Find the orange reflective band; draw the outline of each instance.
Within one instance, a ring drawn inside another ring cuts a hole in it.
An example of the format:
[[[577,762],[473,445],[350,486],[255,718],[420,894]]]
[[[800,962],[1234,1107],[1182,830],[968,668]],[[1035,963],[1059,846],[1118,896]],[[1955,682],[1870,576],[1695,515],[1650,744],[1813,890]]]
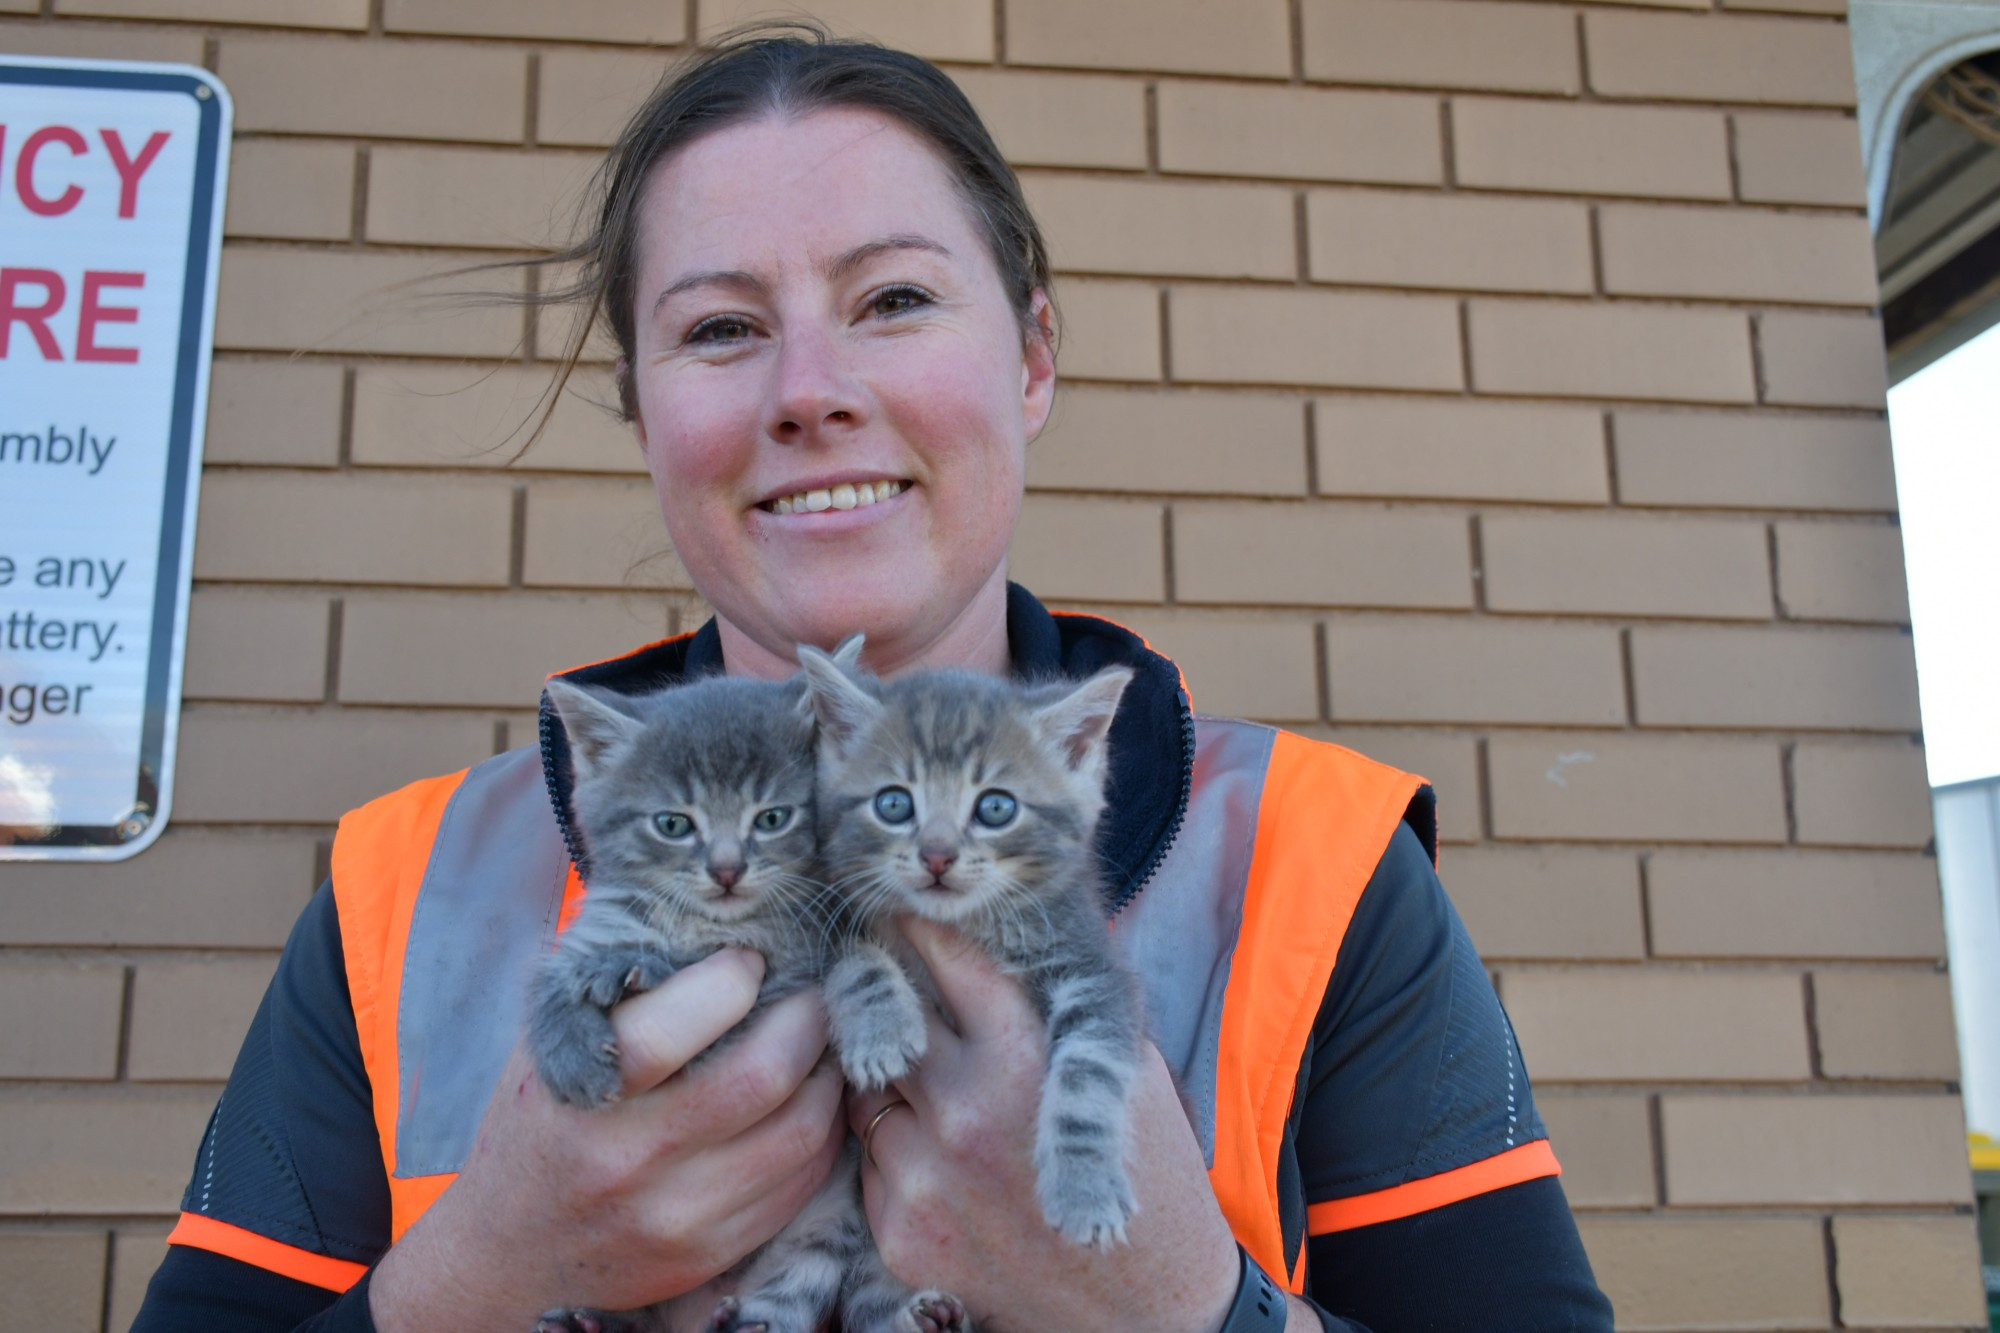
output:
[[[346,1293],[366,1272],[368,1266],[306,1251],[206,1216],[183,1212],[167,1239],[168,1243],[207,1250],[292,1279],[335,1292]]]
[[[1367,1194],[1309,1205],[1307,1213],[1309,1235],[1325,1235],[1407,1217],[1533,1179],[1560,1175],[1561,1169],[1548,1140],[1538,1140],[1450,1171]]]

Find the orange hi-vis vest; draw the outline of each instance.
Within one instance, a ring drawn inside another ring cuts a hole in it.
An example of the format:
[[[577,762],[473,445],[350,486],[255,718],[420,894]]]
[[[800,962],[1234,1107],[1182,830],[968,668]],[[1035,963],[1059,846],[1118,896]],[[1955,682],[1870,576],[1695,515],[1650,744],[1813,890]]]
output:
[[[1239,1241],[1266,1271],[1303,1291],[1305,1243],[1281,1223],[1278,1182],[1286,1125],[1315,1019],[1357,901],[1424,781],[1341,748],[1246,722],[1196,717],[1192,784],[1183,822],[1151,881],[1113,919],[1114,943],[1143,983],[1151,1033],[1182,1085],[1215,1194]],[[447,777],[418,782],[349,813],[340,823],[331,866],[350,993],[399,1237],[454,1180],[524,1020],[528,974],[586,893],[553,815],[539,754],[523,748]],[[1545,1141],[1436,1176],[1313,1208],[1314,1234],[1403,1217],[1486,1190],[1556,1172]]]

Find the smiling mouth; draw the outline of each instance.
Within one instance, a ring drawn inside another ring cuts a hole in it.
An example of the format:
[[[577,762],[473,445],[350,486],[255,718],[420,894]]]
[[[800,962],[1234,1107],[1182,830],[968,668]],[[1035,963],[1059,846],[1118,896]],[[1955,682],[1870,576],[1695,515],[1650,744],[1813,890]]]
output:
[[[829,488],[807,490],[760,503],[758,507],[766,512],[781,515],[815,513],[830,510],[849,510],[864,507],[893,497],[909,488],[910,482],[899,480],[888,480],[875,483],[842,484]]]

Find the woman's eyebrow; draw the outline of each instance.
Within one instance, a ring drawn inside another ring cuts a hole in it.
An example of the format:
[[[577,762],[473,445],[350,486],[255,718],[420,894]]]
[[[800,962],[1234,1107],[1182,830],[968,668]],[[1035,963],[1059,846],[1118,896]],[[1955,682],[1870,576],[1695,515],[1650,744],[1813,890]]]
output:
[[[827,282],[836,282],[852,273],[856,268],[883,253],[906,250],[917,250],[933,252],[948,259],[952,257],[951,251],[940,243],[918,234],[895,234],[858,245],[833,259],[824,270]]]
[[[685,275],[662,290],[656,299],[653,309],[655,313],[672,298],[692,289],[708,286],[717,286],[762,295],[768,291],[766,284],[754,274],[740,270],[708,270]]]

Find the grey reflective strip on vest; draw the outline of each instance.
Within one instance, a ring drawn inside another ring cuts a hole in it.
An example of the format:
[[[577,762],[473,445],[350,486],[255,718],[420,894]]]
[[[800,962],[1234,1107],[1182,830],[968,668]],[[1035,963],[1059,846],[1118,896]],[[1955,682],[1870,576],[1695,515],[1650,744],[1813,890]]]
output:
[[[527,980],[535,960],[554,938],[568,859],[549,807],[537,751],[524,748],[472,768],[447,806],[414,911],[406,955],[397,1030],[401,1086],[394,1174],[404,1178],[455,1172],[463,1166],[480,1118],[523,1023]],[[1223,1002],[1253,851],[1263,783],[1275,732],[1255,724],[1200,718],[1190,802],[1177,838],[1144,890],[1114,920],[1114,945],[1142,979],[1151,1032],[1181,1084],[1203,1152],[1212,1166],[1217,1058]]]
[[[456,1172],[467,1158],[480,1119],[523,1024],[529,971],[554,936],[569,861],[551,812],[538,752],[532,747],[506,753],[472,768],[446,805],[414,910],[405,958],[397,1023],[400,1087],[395,1176],[408,1178]]]
[[[1178,836],[1150,883],[1114,920],[1114,945],[1142,980],[1151,1034],[1178,1080],[1207,1163],[1213,1165],[1217,1063],[1223,1005],[1251,864],[1264,779],[1275,735],[1270,728],[1230,720],[1196,718],[1197,749],[1189,805]]]

